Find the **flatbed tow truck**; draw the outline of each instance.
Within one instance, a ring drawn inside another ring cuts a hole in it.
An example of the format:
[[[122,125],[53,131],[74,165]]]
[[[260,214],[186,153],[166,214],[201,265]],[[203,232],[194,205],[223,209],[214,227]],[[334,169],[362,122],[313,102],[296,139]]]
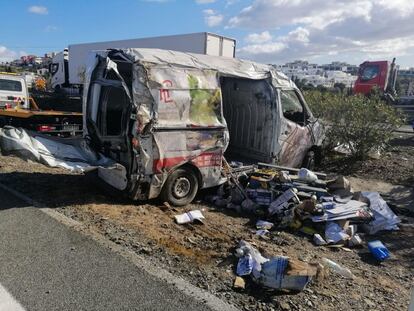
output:
[[[29,94],[24,78],[19,75],[6,73],[0,73],[0,127],[8,125],[16,127],[22,127],[30,130],[52,135],[66,137],[80,135],[82,134],[82,113],[76,112],[70,112],[50,110],[44,110],[40,109],[35,100]]]

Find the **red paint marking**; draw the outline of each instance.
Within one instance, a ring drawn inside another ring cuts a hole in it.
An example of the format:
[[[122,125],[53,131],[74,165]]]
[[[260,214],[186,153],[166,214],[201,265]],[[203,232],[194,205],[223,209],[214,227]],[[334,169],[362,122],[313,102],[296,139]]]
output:
[[[170,103],[174,101],[173,100],[170,95],[170,90],[166,89],[160,89],[160,101],[162,101],[166,103]],[[173,85],[171,80],[166,80],[162,82],[162,85],[169,87],[173,87],[171,86]]]
[[[209,167],[221,166],[222,162],[222,153],[203,153],[198,156],[189,162],[200,168]],[[180,157],[175,157],[159,159],[154,160],[153,164],[153,168],[154,172],[160,172],[164,169],[173,167],[179,164],[187,162],[191,157],[189,156],[178,156]]]

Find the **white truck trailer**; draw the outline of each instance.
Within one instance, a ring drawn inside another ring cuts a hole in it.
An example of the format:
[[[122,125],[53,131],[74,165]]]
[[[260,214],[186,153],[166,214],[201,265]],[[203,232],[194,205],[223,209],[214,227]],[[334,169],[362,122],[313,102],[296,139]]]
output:
[[[163,49],[201,54],[235,58],[236,40],[212,33],[203,32],[198,33],[133,39],[79,44],[70,45],[63,52],[59,53],[54,57],[50,66],[50,71],[52,75],[51,82],[53,89],[78,88],[83,85],[88,54],[92,51],[97,50],[101,50],[123,48],[150,48]]]

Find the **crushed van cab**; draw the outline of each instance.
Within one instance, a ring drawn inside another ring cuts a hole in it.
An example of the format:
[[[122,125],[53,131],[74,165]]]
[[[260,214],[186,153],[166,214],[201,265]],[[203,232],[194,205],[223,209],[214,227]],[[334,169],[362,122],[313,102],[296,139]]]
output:
[[[193,200],[198,190],[218,185],[226,181],[222,172],[223,156],[248,163],[264,162],[296,167],[307,165],[311,162],[313,153],[322,144],[323,132],[321,125],[315,120],[302,95],[293,82],[270,66],[237,59],[153,49],[125,49],[96,52],[87,71],[83,102],[85,145],[110,163],[116,163],[117,167],[98,165],[98,176],[107,183],[134,199],[144,200],[159,197],[175,205],[184,205]]]

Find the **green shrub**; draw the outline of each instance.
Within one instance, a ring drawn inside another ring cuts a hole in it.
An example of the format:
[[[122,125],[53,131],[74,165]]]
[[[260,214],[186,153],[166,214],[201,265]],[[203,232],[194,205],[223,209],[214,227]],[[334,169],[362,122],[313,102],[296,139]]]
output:
[[[402,119],[399,113],[391,106],[382,101],[379,95],[373,95],[369,97],[358,95],[335,94],[327,92],[311,91],[307,91],[304,95],[314,115],[327,125],[327,131],[326,136],[328,141],[327,145],[329,149],[337,145],[344,145],[348,147],[352,156],[358,159],[365,159],[368,155],[370,151],[381,149],[392,136],[392,132],[402,124]]]

